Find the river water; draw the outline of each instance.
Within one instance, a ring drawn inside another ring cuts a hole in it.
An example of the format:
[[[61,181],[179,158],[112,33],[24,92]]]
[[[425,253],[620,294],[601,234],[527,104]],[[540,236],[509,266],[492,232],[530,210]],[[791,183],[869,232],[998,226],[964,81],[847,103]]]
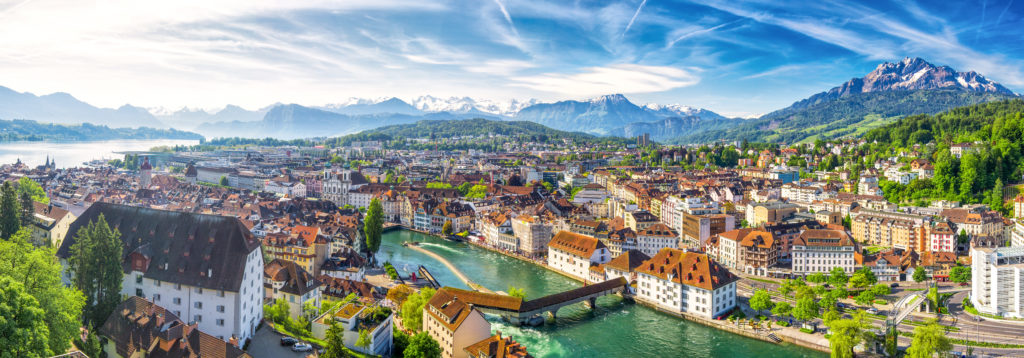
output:
[[[827,357],[827,354],[793,345],[776,345],[736,335],[670,316],[636,304],[626,303],[616,295],[599,298],[596,310],[592,311],[581,304],[563,308],[558,311],[556,320],[539,327],[515,327],[504,323],[497,317],[490,317],[492,328],[512,337],[522,344],[536,357]],[[467,244],[450,242],[436,237],[406,230],[385,232],[377,259],[390,262],[401,272],[415,271],[420,264],[426,267],[442,285],[469,289],[449,269],[429,256],[401,246],[403,242],[415,241],[423,243],[423,247],[448,259],[473,281],[495,291],[507,291],[509,285],[525,289],[528,298],[535,298],[577,287],[581,284],[544,268]]]
[[[123,155],[114,154],[115,152],[128,151],[144,151],[157,146],[192,145],[199,143],[195,140],[119,140],[97,141],[61,142],[33,141],[0,142],[0,164],[13,164],[19,159],[24,163],[32,167],[44,164],[47,157],[55,160],[58,168],[78,167],[89,161],[96,159],[108,159],[123,158]]]

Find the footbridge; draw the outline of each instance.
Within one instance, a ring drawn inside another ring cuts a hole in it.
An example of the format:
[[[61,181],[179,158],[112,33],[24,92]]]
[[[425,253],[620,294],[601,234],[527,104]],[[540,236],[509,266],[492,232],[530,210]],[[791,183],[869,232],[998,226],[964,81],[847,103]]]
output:
[[[598,297],[613,294],[620,294],[628,285],[628,281],[622,277],[614,279],[530,300],[500,294],[466,290],[449,287],[442,288],[451,292],[459,299],[471,304],[477,309],[485,313],[499,315],[512,324],[520,325],[538,321],[543,322],[542,315],[546,313],[554,318],[560,308],[581,302],[585,302],[589,307],[593,308]]]

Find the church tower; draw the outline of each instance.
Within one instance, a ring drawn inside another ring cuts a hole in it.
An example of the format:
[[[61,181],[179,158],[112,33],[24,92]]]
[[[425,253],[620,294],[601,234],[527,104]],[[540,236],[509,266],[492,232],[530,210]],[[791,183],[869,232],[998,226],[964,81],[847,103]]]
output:
[[[151,181],[151,172],[152,168],[149,162],[148,157],[144,157],[144,161],[140,167],[140,189],[148,189],[150,185]]]

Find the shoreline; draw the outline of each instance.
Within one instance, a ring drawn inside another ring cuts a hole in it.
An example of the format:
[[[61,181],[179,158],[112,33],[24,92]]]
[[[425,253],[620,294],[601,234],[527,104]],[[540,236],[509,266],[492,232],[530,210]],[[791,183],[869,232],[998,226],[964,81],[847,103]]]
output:
[[[634,302],[657,312],[667,314],[677,318],[704,325],[705,326],[748,338],[779,345],[783,342],[820,352],[829,353],[831,348],[826,347],[791,336],[780,331],[772,331],[772,333],[780,333],[775,335],[781,342],[775,342],[766,336],[752,332],[747,332],[740,328],[736,328],[711,322],[705,322],[703,318],[697,317],[692,317],[683,313],[678,313],[669,311],[662,309],[651,303],[632,297]],[[536,265],[549,271],[582,283],[586,284],[585,280],[554,269],[548,266],[518,255],[510,254],[503,251],[469,240],[464,241],[476,247],[484,249]],[[452,241],[437,235],[416,230],[409,230],[423,234],[432,236],[445,241]],[[455,273],[460,271],[453,270]]]

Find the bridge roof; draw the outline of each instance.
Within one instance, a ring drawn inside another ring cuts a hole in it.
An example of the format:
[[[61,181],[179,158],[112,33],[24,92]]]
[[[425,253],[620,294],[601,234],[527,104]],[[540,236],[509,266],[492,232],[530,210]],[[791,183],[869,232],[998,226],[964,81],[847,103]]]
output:
[[[464,302],[478,307],[509,311],[518,311],[524,301],[520,298],[494,293],[487,293],[450,287],[441,288]]]
[[[609,280],[599,283],[585,286],[571,290],[542,297],[536,299],[523,302],[520,311],[527,312],[573,300],[577,298],[594,294],[619,287],[625,287],[629,282],[623,277],[619,277],[614,279]]]

